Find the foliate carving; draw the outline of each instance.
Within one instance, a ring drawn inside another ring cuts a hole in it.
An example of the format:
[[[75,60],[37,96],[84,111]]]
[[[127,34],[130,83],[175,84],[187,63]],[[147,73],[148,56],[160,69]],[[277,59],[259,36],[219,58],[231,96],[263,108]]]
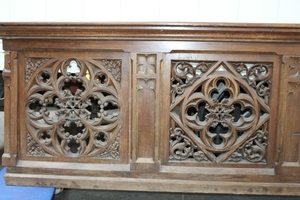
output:
[[[224,127],[228,127],[228,122],[232,123],[233,121],[234,123],[234,118],[231,113],[234,109],[234,107],[228,99],[224,99],[220,102],[219,103],[218,99],[212,99],[212,105],[208,105],[208,103],[205,107],[205,109],[207,109],[209,113],[205,116],[207,122],[210,121],[212,121],[211,127],[215,128],[219,123]]]
[[[198,161],[208,161],[208,159],[205,154],[201,151],[199,147],[196,146],[190,138],[186,136],[181,128],[176,127],[175,129],[171,128],[170,131],[170,138],[171,136],[170,145],[170,159],[183,160],[185,160],[192,157]]]
[[[49,60],[51,59],[49,58],[45,58],[41,59],[37,58],[36,59],[32,58],[25,58],[26,62],[26,75],[25,82],[28,83],[34,73],[37,69]]]
[[[119,113],[120,107],[118,98],[121,60],[89,60],[69,59],[61,60],[51,59],[51,66],[46,63],[38,68],[35,77],[31,81],[30,87],[28,91],[26,111],[29,123],[27,125],[30,135],[37,139],[42,149],[52,155],[61,154],[68,157],[79,157],[83,156],[98,157],[105,152],[115,159],[119,158],[117,145],[116,143],[120,127],[121,127]],[[74,72],[70,71],[71,65],[76,66],[78,71]],[[101,156],[103,158],[109,156]]]
[[[256,90],[257,95],[261,97],[267,105],[269,103],[270,93],[270,86],[271,82],[270,79],[272,72],[272,64],[256,63],[242,63],[244,62],[239,63],[231,62],[231,63],[235,68],[238,73],[240,73],[243,78],[249,85],[250,86]]]
[[[120,81],[121,81],[121,60],[102,60],[102,63],[105,68],[109,71],[114,78],[115,80]]]
[[[172,97],[172,103],[174,103],[175,99],[178,95],[182,95],[185,91],[185,87],[186,88],[192,85],[197,79],[201,77],[202,74],[208,71],[208,70],[215,62],[206,61],[206,62],[202,61],[198,62],[180,61],[172,61],[172,72],[171,70],[172,76],[171,75],[172,87],[171,91]]]
[[[148,54],[150,55],[142,54],[137,54],[137,73],[140,74],[155,74],[156,72],[156,54]]]
[[[33,138],[29,133],[27,136],[27,155],[30,156],[45,156],[45,152],[41,146],[39,146],[39,145]]]
[[[222,62],[218,65],[212,66],[210,70],[202,74],[197,81],[193,81],[188,91],[182,94],[181,98],[175,98],[174,103],[171,103],[170,112],[171,120],[176,122],[177,126],[176,130],[172,127],[170,139],[170,154],[174,157],[174,147],[177,143],[181,145],[181,151],[177,151],[181,157],[188,153],[189,148],[184,148],[184,146],[192,147],[196,146],[210,161],[218,163],[224,163],[233,151],[240,147],[243,154],[243,158],[251,162],[255,162],[252,158],[252,153],[249,151],[254,151],[260,140],[256,139],[261,131],[253,132],[262,126],[262,122],[266,122],[269,118],[269,108],[265,101],[262,100],[260,95],[253,89],[253,84],[246,82],[235,72],[236,68],[228,66]],[[174,139],[176,135],[180,135],[181,139]],[[256,144],[251,147],[249,146],[252,141]],[[185,135],[181,134],[185,129]],[[247,138],[254,138],[249,140],[246,142]],[[267,132],[266,127],[263,132]],[[236,153],[230,157],[233,157],[238,153]]]
[[[257,163],[259,162],[266,163],[266,158],[265,160],[266,152],[266,146],[268,145],[267,138],[268,133],[267,128],[267,123],[265,123],[261,129],[256,131],[254,135],[250,138],[229,157],[228,161],[231,162],[239,162],[242,160],[246,160],[250,162]]]

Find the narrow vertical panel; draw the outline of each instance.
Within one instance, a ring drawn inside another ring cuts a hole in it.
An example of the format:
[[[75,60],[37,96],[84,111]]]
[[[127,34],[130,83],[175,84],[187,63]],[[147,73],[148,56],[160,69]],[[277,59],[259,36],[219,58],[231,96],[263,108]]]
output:
[[[18,127],[17,112],[18,108],[17,105],[18,101],[17,92],[17,64],[18,66],[17,57],[17,52],[5,52],[5,64],[3,73],[4,83],[5,100],[4,105],[5,118],[4,137],[5,142],[4,147],[3,161],[3,165],[8,166],[15,166],[17,161],[18,143],[17,133]]]
[[[132,79],[133,87],[132,95],[133,99],[132,118],[133,119],[132,126],[132,142],[133,146],[132,153],[132,169],[139,171],[149,171],[157,170],[158,152],[157,154],[158,142],[158,134],[157,111],[159,102],[158,100],[157,87],[158,81],[157,81],[159,74],[157,73],[159,68],[156,54],[132,54],[132,63],[133,81]]]
[[[154,120],[155,103],[154,98],[155,100],[155,80],[152,80],[138,79],[137,93],[138,107],[138,129],[137,128],[138,136],[138,158],[149,158],[153,159],[154,157],[154,124],[155,118]]]
[[[285,129],[283,130],[285,145],[283,150],[284,154],[284,163],[299,163],[299,153],[300,127],[299,122],[300,120],[299,111],[300,103],[299,105],[300,91],[300,57],[285,56],[283,60],[285,64],[285,87],[281,97],[285,99],[285,109],[284,107],[285,113],[282,115],[286,117],[283,119],[285,123],[284,125]]]
[[[299,174],[300,170],[300,145],[300,128],[299,122],[300,120],[299,113],[300,81],[300,56],[296,57],[292,55],[284,55],[282,61],[282,67],[280,95],[280,100],[279,107],[280,109],[278,121],[278,137],[277,141],[278,149],[277,147],[279,165],[277,165],[277,173],[287,175],[294,175]]]
[[[300,125],[299,123],[300,119],[299,112],[299,108],[300,104],[297,102],[299,102],[300,94],[300,88],[297,83],[288,83],[288,91],[286,104],[286,108],[287,114],[285,119],[286,123],[286,128],[285,137],[286,143],[285,152],[285,161],[288,162],[298,162],[299,158],[299,149],[300,129]]]

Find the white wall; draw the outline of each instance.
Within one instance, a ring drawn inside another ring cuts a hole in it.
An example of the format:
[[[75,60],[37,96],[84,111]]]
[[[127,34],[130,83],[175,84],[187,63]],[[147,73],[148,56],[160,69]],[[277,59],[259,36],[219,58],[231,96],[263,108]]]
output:
[[[66,21],[70,22],[74,21],[78,22],[129,21],[161,21],[165,22],[172,21],[201,22],[232,22],[269,23],[300,23],[300,15],[299,11],[300,5],[300,0],[147,0],[56,0],[0,0],[0,22],[61,22]],[[0,49],[0,69],[3,69],[3,51]],[[2,41],[0,40],[0,48],[2,45]]]

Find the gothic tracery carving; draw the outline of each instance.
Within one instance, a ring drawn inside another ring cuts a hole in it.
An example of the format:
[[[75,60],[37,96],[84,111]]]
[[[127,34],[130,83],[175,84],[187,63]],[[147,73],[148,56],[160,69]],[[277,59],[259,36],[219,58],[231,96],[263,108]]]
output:
[[[76,157],[85,156],[107,158],[119,159],[118,152],[119,142],[118,135],[120,127],[119,118],[119,111],[120,107],[118,97],[119,82],[121,75],[121,60],[87,60],[71,59],[59,60],[53,59],[50,64],[41,65],[37,70],[35,77],[30,79],[31,86],[28,90],[27,104],[28,132],[32,139],[27,141],[28,145],[32,143],[40,144],[39,148],[51,155],[55,155],[62,154],[68,157]],[[75,64],[78,69],[77,73],[70,71],[71,63]],[[28,153],[32,155],[31,151],[33,144],[28,149]],[[104,154],[108,156],[98,156]],[[44,154],[35,154],[41,156]]]
[[[187,154],[191,157],[191,149],[197,147],[204,155],[209,160],[219,163],[225,163],[228,158],[237,162],[244,161],[252,163],[261,162],[265,161],[267,138],[267,122],[263,130],[253,131],[262,126],[262,122],[269,120],[269,114],[268,99],[270,96],[270,86],[271,68],[272,64],[250,64],[246,63],[242,65],[233,64],[233,66],[227,66],[222,62],[218,65],[212,65],[209,72],[203,71],[196,81],[191,78],[183,82],[177,81],[184,86],[187,82],[190,86],[189,90],[181,93],[181,98],[173,98],[174,83],[171,87],[171,93],[172,99],[170,116],[172,121],[175,121],[178,127],[170,129],[170,158],[179,160],[186,159]],[[178,79],[178,75],[172,72],[172,79],[171,83]],[[235,69],[242,75],[242,77],[236,76]],[[186,63],[186,61],[174,61],[173,63],[181,63]],[[203,163],[203,160],[199,160],[194,159]],[[173,149],[176,145],[177,150]],[[264,88],[264,92],[260,91]]]

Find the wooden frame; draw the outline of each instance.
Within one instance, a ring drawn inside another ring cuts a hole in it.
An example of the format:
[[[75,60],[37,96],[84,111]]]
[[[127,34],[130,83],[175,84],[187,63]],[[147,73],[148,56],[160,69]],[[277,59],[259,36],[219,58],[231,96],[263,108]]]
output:
[[[300,26],[281,24],[216,24],[194,23],[107,23],[1,23],[0,34],[5,52],[5,67],[3,74],[5,85],[5,145],[3,163],[7,168],[5,179],[8,185],[38,185],[67,188],[146,191],[286,195],[299,195],[300,178],[299,127],[299,116]],[[76,72],[70,70],[74,65]]]

